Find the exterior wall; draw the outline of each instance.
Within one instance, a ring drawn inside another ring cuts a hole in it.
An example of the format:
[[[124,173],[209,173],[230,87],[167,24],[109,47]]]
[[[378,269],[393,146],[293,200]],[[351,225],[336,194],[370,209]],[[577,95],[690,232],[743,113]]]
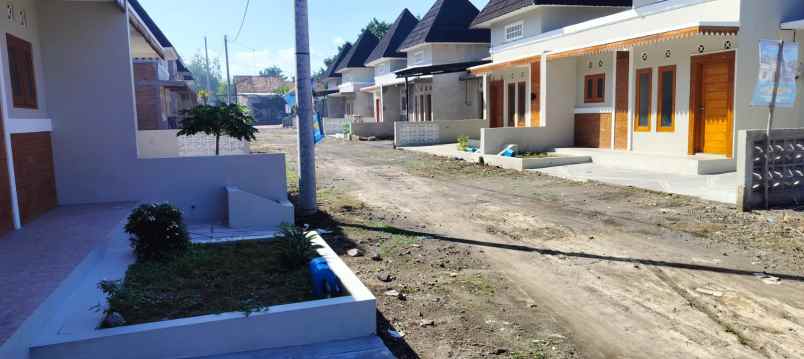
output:
[[[394,143],[396,147],[431,145],[452,143],[456,143],[459,136],[467,136],[471,139],[476,139],[480,138],[481,129],[488,126],[488,121],[480,119],[469,119],[467,120],[423,122],[398,122],[394,123]]]
[[[509,127],[509,114],[507,109],[509,98],[509,94],[507,90],[508,85],[512,83],[516,84],[520,82],[526,82],[526,89],[527,95],[525,96],[526,100],[526,126],[529,127],[531,122],[531,109],[530,96],[532,89],[530,78],[530,70],[528,65],[527,65],[494,72],[488,76],[488,81],[499,80],[503,80],[504,83],[503,88],[503,127]]]
[[[373,68],[374,70],[375,83],[377,83],[376,78],[384,76],[391,74],[395,71],[405,68],[407,63],[406,59],[389,59],[378,62]]]
[[[737,49],[740,44],[734,36],[697,36],[692,38],[673,40],[648,46],[634,47],[633,54],[632,71],[645,68],[651,68],[653,73],[651,101],[651,130],[647,132],[641,132],[633,131],[632,136],[632,150],[636,152],[662,153],[680,155],[688,154],[689,137],[691,74],[691,61],[693,56],[701,55],[699,51],[699,45],[704,47],[703,55],[725,51],[726,42],[730,42],[732,49]],[[657,117],[658,75],[658,67],[676,64],[676,69],[675,128],[673,132],[657,132],[658,121]],[[633,88],[630,93],[631,114],[633,114],[636,98],[634,84],[636,80],[632,78],[628,86]],[[669,59],[666,55],[668,50],[672,53]],[[643,54],[647,55],[648,61],[642,59]],[[737,127],[737,115],[735,114],[735,127]],[[740,48],[736,51],[740,53],[744,49]],[[757,77],[755,71],[748,71],[754,73],[753,77]],[[633,123],[633,115],[628,119]],[[753,91],[753,82],[749,85]],[[739,101],[735,98],[735,104]]]
[[[179,206],[191,221],[222,221],[225,217],[225,186],[232,185],[262,197],[277,200],[287,200],[284,155],[262,155],[138,160],[132,62],[129,46],[128,17],[114,2],[68,2],[60,0],[41,0],[39,9],[41,38],[44,44],[43,55],[49,109],[54,119],[53,143],[59,203],[63,205],[89,203],[167,201]],[[75,46],[88,43],[94,46]]]
[[[372,102],[373,100],[373,95],[365,92],[357,91],[359,92],[342,94],[346,109],[351,108],[351,113],[347,110],[344,116],[358,119],[362,121],[373,121],[374,115],[374,111]]]
[[[326,100],[327,112],[327,118],[343,118],[345,115],[345,105],[343,97],[337,96],[328,96]]]
[[[432,65],[455,63],[481,60],[489,56],[489,44],[443,44],[437,43],[432,45]]]
[[[577,88],[576,95],[576,108],[605,108],[610,111],[614,104],[614,72],[613,70],[614,58],[611,53],[606,53],[590,56],[584,56],[577,59],[577,74],[576,84]],[[605,74],[605,85],[604,102],[600,103],[585,103],[584,99],[585,83],[585,76],[590,75],[595,75],[598,74]]]
[[[543,127],[547,127],[550,131],[534,132],[547,134],[550,138],[549,144],[572,144],[574,140],[574,120],[576,100],[577,81],[566,81],[576,76],[577,62],[576,58],[567,58],[542,62],[542,72],[541,81],[542,95],[541,112],[544,122]]]
[[[793,33],[789,31],[780,31],[780,23],[797,20],[804,18],[804,2],[797,0],[774,0],[772,1],[744,1],[740,2],[741,22],[741,28],[737,38],[742,47],[737,51],[736,68],[735,121],[735,133],[741,130],[766,128],[768,112],[767,108],[757,108],[749,107],[758,73],[758,42],[762,39],[784,39],[788,41],[792,40]],[[802,88],[804,84],[804,80],[799,79],[799,101],[798,110],[777,108],[774,123],[774,128],[790,128],[804,125],[801,109]],[[735,155],[738,150],[735,137]],[[802,37],[797,37],[797,41],[801,41]]]
[[[432,85],[432,109],[434,121],[455,120],[464,120],[478,118],[482,117],[482,105],[479,100],[479,96],[471,96],[467,100],[467,82],[461,79],[466,73],[457,73],[438,75],[433,76]],[[482,86],[478,89],[482,90]]]
[[[373,68],[349,68],[342,71],[342,84],[351,83],[373,83],[374,76],[374,72]]]
[[[404,86],[387,86],[382,88],[382,96],[381,100],[382,108],[382,118],[383,122],[394,122],[402,120],[401,111],[401,96],[404,92]],[[376,100],[380,91],[376,91],[374,96]]]
[[[624,8],[618,7],[584,6],[544,6],[540,7],[535,7],[531,10],[495,23],[491,27],[492,50],[500,46],[508,45],[505,40],[505,26],[521,21],[524,25],[524,35],[522,39],[516,41],[512,41],[511,44],[526,40],[531,37],[566,26],[601,17],[624,10]]]
[[[433,59],[433,48],[432,44],[424,44],[407,51],[407,58],[406,62],[408,67],[410,68],[414,67],[429,66],[434,64]]]

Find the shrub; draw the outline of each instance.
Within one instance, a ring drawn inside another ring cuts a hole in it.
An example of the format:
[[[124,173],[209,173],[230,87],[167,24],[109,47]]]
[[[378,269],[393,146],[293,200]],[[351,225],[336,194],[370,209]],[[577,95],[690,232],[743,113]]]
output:
[[[183,220],[181,211],[172,205],[164,203],[155,203],[140,206],[133,211],[128,218],[128,222],[125,227],[126,233],[130,234],[131,245],[139,262],[150,261],[160,261],[172,259],[186,252],[190,246],[189,234]]]
[[[307,265],[310,260],[317,255],[316,249],[319,247],[314,245],[307,235],[304,230],[298,227],[289,225],[282,225],[282,233],[279,237],[280,249],[280,254],[279,258],[286,269],[293,270]]]
[[[461,136],[457,138],[458,144],[458,150],[461,151],[466,151],[469,146],[469,137],[467,136]]]

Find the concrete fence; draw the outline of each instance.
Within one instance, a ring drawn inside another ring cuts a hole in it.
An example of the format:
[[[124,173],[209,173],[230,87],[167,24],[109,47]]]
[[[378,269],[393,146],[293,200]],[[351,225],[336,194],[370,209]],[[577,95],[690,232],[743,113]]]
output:
[[[159,130],[137,131],[137,144],[139,157],[144,159],[155,158],[190,157],[207,156],[211,156],[215,155],[215,137],[206,135],[184,136],[177,136],[178,130]],[[250,148],[248,143],[244,141],[240,141],[230,137],[222,137],[220,140],[220,155],[241,155],[250,153]]]
[[[351,125],[351,132],[352,134],[362,138],[374,137],[378,139],[389,139],[394,137],[394,122],[389,121],[387,122],[373,122],[361,123],[353,122]]]
[[[562,129],[558,129],[554,127],[534,127],[530,128],[483,128],[481,131],[481,141],[480,149],[482,154],[496,154],[503,150],[507,145],[514,144],[518,146],[520,151],[531,152],[546,152],[561,147],[568,147],[572,146],[574,140],[572,134]]]
[[[766,130],[739,130],[738,139],[737,167],[738,177],[738,205],[745,211],[764,207],[765,180],[766,176],[768,180],[768,196],[770,206],[779,206],[800,205],[804,200],[804,128],[784,129],[773,130],[771,134],[771,151],[766,150]],[[764,164],[766,155],[769,159],[768,166],[768,174],[764,170]]]
[[[477,139],[480,137],[481,129],[489,124],[486,120],[478,119],[471,119],[469,120],[452,120],[425,122],[395,122],[394,131],[395,144],[397,147],[434,145],[438,144],[455,143],[460,136],[467,136],[473,139]]]
[[[351,122],[345,118],[326,118],[322,119],[325,135],[331,135],[340,133],[344,133],[344,126]]]

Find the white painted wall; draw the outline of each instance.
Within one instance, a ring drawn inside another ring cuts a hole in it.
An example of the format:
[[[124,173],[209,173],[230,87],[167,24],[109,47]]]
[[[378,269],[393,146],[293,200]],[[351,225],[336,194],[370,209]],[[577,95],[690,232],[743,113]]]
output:
[[[489,44],[446,44],[436,43],[431,45],[432,47],[432,64],[435,65],[481,60],[489,56]]]
[[[612,108],[614,101],[614,76],[613,65],[614,61],[612,53],[607,52],[600,54],[580,57],[577,59],[576,98],[576,108],[582,109],[585,108]],[[605,74],[606,83],[605,87],[604,102],[600,103],[584,103],[585,80],[585,76],[590,75],[596,75],[598,74]]]
[[[375,83],[377,78],[391,74],[392,75],[394,71],[405,68],[408,61],[404,58],[399,59],[395,58],[384,58],[376,64],[373,68],[374,69]]]
[[[466,82],[459,79],[466,73],[451,73],[453,74],[434,75],[432,82],[432,101],[433,119],[434,121],[475,119],[481,117],[481,111],[480,104],[476,96],[472,96],[468,104],[466,100]]]
[[[526,125],[530,125],[531,110],[530,95],[532,93],[530,79],[530,66],[520,66],[517,67],[495,72],[489,75],[489,80],[504,80],[503,93],[503,127],[508,127],[509,121],[508,105],[509,101],[508,85],[512,83],[516,84],[520,82],[526,82],[526,91],[527,93],[525,97],[526,101]]]
[[[542,68],[541,84],[542,92],[541,114],[544,121],[543,127],[550,127],[550,133],[553,137],[549,143],[568,144],[574,143],[574,118],[577,81],[567,80],[576,77],[577,62],[575,58],[562,59],[549,61]]]
[[[341,77],[342,84],[351,83],[373,83],[374,75],[374,69],[369,67],[365,67],[363,68],[348,68],[341,70],[342,78]]]

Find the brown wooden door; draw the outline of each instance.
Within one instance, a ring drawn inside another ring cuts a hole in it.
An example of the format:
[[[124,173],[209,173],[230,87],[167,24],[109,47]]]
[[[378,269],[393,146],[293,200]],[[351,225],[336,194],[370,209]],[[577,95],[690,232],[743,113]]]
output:
[[[375,119],[377,122],[381,122],[382,120],[382,115],[381,100],[379,99],[375,99]]]
[[[503,126],[503,110],[504,94],[503,92],[504,84],[502,80],[495,80],[490,82],[490,105],[489,109],[490,115],[490,128],[498,128]]]
[[[690,113],[694,113],[693,128],[693,137],[694,147],[692,153],[700,153],[732,155],[733,141],[733,118],[734,52],[729,52],[710,55],[693,57],[692,109]]]
[[[617,53],[615,96],[615,112],[614,135],[614,149],[623,150],[627,150],[628,134],[628,124],[629,120],[628,113],[628,96],[629,74],[629,53],[622,51]]]
[[[519,82],[517,85],[517,127],[526,127],[526,92],[527,86],[526,82]]]
[[[541,79],[540,72],[540,62],[531,63],[531,127],[540,127],[540,80]]]
[[[507,116],[506,127],[516,127],[515,117],[516,117],[516,83],[509,83],[507,86],[507,92],[506,96],[507,104],[506,108]]]

